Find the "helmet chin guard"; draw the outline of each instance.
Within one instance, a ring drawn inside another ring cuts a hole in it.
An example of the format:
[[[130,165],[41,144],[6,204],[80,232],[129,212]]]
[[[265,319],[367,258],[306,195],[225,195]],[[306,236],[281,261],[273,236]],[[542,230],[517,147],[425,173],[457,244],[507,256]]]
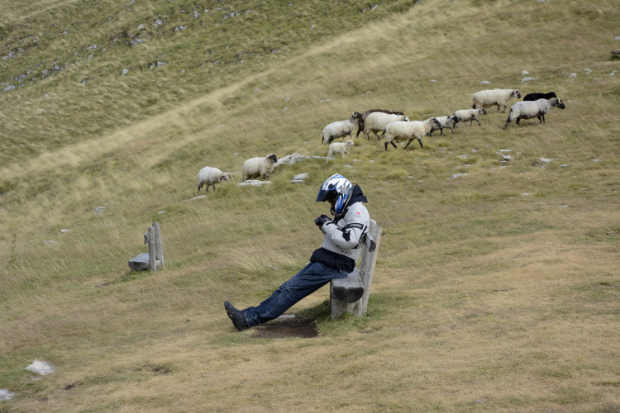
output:
[[[330,200],[335,200],[335,204],[333,209],[330,210],[336,216],[340,215],[345,210],[353,192],[353,186],[349,180],[339,174],[334,174],[323,183],[317,195],[316,202],[322,202]]]

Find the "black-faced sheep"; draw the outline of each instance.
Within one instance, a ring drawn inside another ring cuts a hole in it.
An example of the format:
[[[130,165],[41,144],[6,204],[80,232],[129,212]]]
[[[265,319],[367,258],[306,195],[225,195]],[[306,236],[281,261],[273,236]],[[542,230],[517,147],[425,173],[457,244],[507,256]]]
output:
[[[503,129],[505,130],[510,122],[516,119],[516,123],[518,126],[521,119],[530,119],[536,117],[539,119],[539,124],[545,122],[545,115],[551,108],[556,107],[563,109],[565,108],[565,104],[559,99],[540,99],[533,102],[531,101],[524,101],[518,102],[511,107],[506,123]]]
[[[377,139],[381,139],[378,134],[378,132],[383,132],[383,137],[385,137],[385,128],[389,123],[403,121],[407,122],[410,120],[403,114],[396,114],[380,112],[374,112],[369,114],[365,120],[364,125],[364,133],[368,141],[370,133],[374,133]]]
[[[365,121],[369,114],[377,112],[389,114],[401,115],[405,115],[401,112],[394,112],[386,110],[378,109],[370,109],[372,110],[367,110],[361,113],[361,117],[357,119],[358,126],[358,130],[356,135],[356,139],[359,135],[364,129],[365,125]]]
[[[555,92],[550,92],[548,93],[531,93],[526,95],[523,99],[523,101],[535,101],[539,99],[548,99],[557,98],[557,96]]]
[[[392,144],[396,149],[397,147],[393,141],[396,140],[408,140],[408,144],[404,147],[405,151],[413,139],[417,139],[423,149],[422,137],[429,133],[433,125],[438,127],[439,123],[436,118],[432,117],[424,121],[415,121],[411,122],[405,121],[401,121],[393,122],[387,125],[385,134],[385,150],[387,152],[388,144]]]
[[[481,126],[478,116],[482,114],[487,115],[486,109],[482,108],[480,109],[468,109],[456,111],[454,115],[458,120],[459,122],[463,122],[470,121],[470,127],[475,119],[479,124]]]
[[[209,186],[213,186],[213,190],[215,191],[215,184],[224,181],[228,182],[230,178],[230,174],[224,173],[220,170],[216,168],[210,167],[205,167],[199,171],[198,175],[198,179],[197,188],[199,193],[202,186],[206,184],[206,192],[208,192]]]
[[[271,153],[264,157],[258,157],[249,159],[244,162],[242,172],[242,177],[243,181],[256,177],[262,177],[268,179],[275,166],[277,162],[277,158],[276,154]]]
[[[333,122],[329,124],[323,129],[322,134],[322,144],[330,144],[334,140],[339,138],[343,138],[347,135],[351,137],[351,133],[357,123],[357,120],[362,116],[357,112],[353,112],[350,119],[346,120]]]
[[[520,90],[506,89],[496,89],[492,90],[486,90],[475,93],[472,96],[472,109],[489,107],[497,104],[498,111],[499,113],[500,106],[504,106],[503,114],[507,107],[507,101],[513,97],[521,98]]]
[[[429,133],[432,138],[432,132],[439,129],[441,131],[441,135],[443,135],[443,128],[447,128],[451,129],[452,133],[454,134],[453,128],[455,127],[458,122],[458,118],[454,115],[448,116],[436,117],[436,118],[440,126],[433,124]]]
[[[341,153],[344,159],[345,153],[349,155],[349,148],[355,145],[352,140],[348,140],[345,142],[335,142],[330,144],[326,162],[327,163],[330,158],[335,158],[335,154]]]

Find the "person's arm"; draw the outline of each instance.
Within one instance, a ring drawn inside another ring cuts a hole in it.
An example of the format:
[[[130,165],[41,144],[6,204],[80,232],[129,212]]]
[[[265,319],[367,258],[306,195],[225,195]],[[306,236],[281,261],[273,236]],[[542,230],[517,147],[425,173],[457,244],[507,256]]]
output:
[[[369,214],[365,208],[355,208],[348,211],[345,220],[348,223],[342,228],[338,228],[338,226],[330,222],[324,223],[321,229],[325,234],[334,244],[343,249],[348,250],[355,248],[359,243],[361,237],[369,225]]]

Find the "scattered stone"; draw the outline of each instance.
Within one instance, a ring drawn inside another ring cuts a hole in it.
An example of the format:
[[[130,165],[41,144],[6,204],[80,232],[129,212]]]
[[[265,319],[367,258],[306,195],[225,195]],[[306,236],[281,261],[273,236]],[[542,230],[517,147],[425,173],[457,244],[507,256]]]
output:
[[[616,72],[617,74],[617,71],[615,70],[611,72],[610,75],[610,76],[614,76]]]
[[[530,73],[526,70],[523,70],[522,72],[522,76],[523,74],[524,76]]]
[[[206,198],[208,196],[206,195],[199,195],[201,196],[197,196],[187,200],[185,201],[192,201],[198,199]]]
[[[45,240],[44,239],[43,244],[52,244],[57,242],[53,240],[52,240]]]
[[[345,164],[344,167],[349,168],[353,168],[353,166],[348,164]]]
[[[562,168],[568,167],[571,165],[567,164],[563,164],[559,166]]]
[[[67,233],[71,231],[70,229],[62,229],[61,228],[60,233]]]
[[[158,214],[164,214],[168,211],[165,210],[161,210],[163,211],[159,211]]]
[[[282,111],[287,111],[288,109],[288,107],[286,107],[282,109],[284,110]]]
[[[11,400],[15,395],[15,393],[9,391],[4,389],[0,389],[0,401],[7,400]]]
[[[128,73],[130,71],[127,69],[122,69],[122,75],[124,75]]]
[[[438,81],[434,79],[433,79],[429,81],[432,83],[436,83]]]
[[[161,25],[163,25],[163,21],[160,19],[156,19],[154,22],[154,26],[157,27]]]
[[[568,208],[568,205],[561,205],[560,208]]]
[[[236,184],[239,186],[261,186],[267,184],[271,184],[271,181],[251,180],[247,180],[247,181],[240,183]]]
[[[174,28],[174,32],[177,32],[181,30],[184,30],[188,27],[184,26],[178,26]]]
[[[470,152],[475,154],[478,153],[478,150],[474,149]]]
[[[598,162],[601,160],[599,159],[592,159],[593,162]]]
[[[312,156],[306,156],[295,153],[291,154],[281,158],[280,158],[276,164],[276,166],[281,166],[279,165],[287,164],[291,165],[297,163],[305,161],[307,159],[315,159],[324,160],[328,159],[326,157]]]
[[[307,178],[309,174],[307,173],[304,173],[296,175],[293,177],[293,181],[302,181]]]
[[[620,36],[616,36],[615,39],[616,41],[620,41]]]
[[[289,97],[286,97],[285,96],[284,101],[288,101],[292,98]]]
[[[530,81],[537,80],[537,78],[533,77],[524,77],[521,82],[525,82]]]
[[[513,150],[509,149],[501,149],[497,151],[499,152],[497,153],[510,152]]]
[[[32,364],[26,367],[25,369],[39,374],[41,375],[45,375],[53,373],[55,369],[52,365],[46,362],[35,360]]]
[[[528,193],[522,193],[522,196],[529,196],[532,194]]]
[[[544,163],[548,163],[552,161],[554,159],[550,158],[539,158],[541,162],[542,161]]]
[[[104,210],[108,207],[100,206],[94,209],[95,214],[100,214],[104,212]]]
[[[460,177],[465,176],[468,174],[466,173],[460,173],[452,175],[449,179],[456,179]]]
[[[483,81],[479,84],[490,84],[493,82],[487,81]]]
[[[571,73],[569,76],[569,78],[576,78],[577,76],[577,74],[575,73]]]

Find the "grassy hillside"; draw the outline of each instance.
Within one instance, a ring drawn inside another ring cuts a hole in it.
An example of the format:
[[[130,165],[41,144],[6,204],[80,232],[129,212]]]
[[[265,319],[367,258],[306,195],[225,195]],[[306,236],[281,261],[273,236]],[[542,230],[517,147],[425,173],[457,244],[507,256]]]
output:
[[[399,1],[382,3],[340,2],[328,7],[309,1],[231,3],[167,1],[0,2],[0,60],[0,81],[5,91],[0,94],[0,388],[16,393],[14,399],[0,402],[0,412],[159,412],[380,411],[620,412],[620,306],[620,273],[617,268],[620,215],[618,204],[620,127],[616,120],[620,101],[619,62],[610,58],[620,12],[615,1]],[[321,181],[338,171],[363,187],[371,215],[384,229],[367,318],[329,319],[327,288],[301,301],[290,311],[316,319],[319,338],[255,339],[252,331],[236,333],[222,308],[227,298],[240,308],[257,304],[303,266],[322,238],[311,221],[327,208],[313,202]],[[269,153],[326,155],[319,136],[325,124],[374,107],[404,111],[413,121],[470,107],[471,93],[493,87],[557,92],[567,109],[551,109],[543,126],[536,119],[502,130],[506,116],[489,107],[481,127],[465,125],[402,149],[383,151],[383,141],[356,139],[350,155],[327,163],[311,161],[275,169],[269,186],[237,187],[244,159]],[[142,235],[154,219],[161,224],[166,266],[156,273],[131,273],[126,261],[144,250]],[[231,182],[196,200],[196,172],[207,165],[236,173]],[[24,368],[34,360],[50,361],[58,371],[37,381]],[[292,185],[287,181],[300,172],[310,173],[306,185]],[[54,65],[67,68],[41,78]],[[38,65],[23,81],[14,80]]]

